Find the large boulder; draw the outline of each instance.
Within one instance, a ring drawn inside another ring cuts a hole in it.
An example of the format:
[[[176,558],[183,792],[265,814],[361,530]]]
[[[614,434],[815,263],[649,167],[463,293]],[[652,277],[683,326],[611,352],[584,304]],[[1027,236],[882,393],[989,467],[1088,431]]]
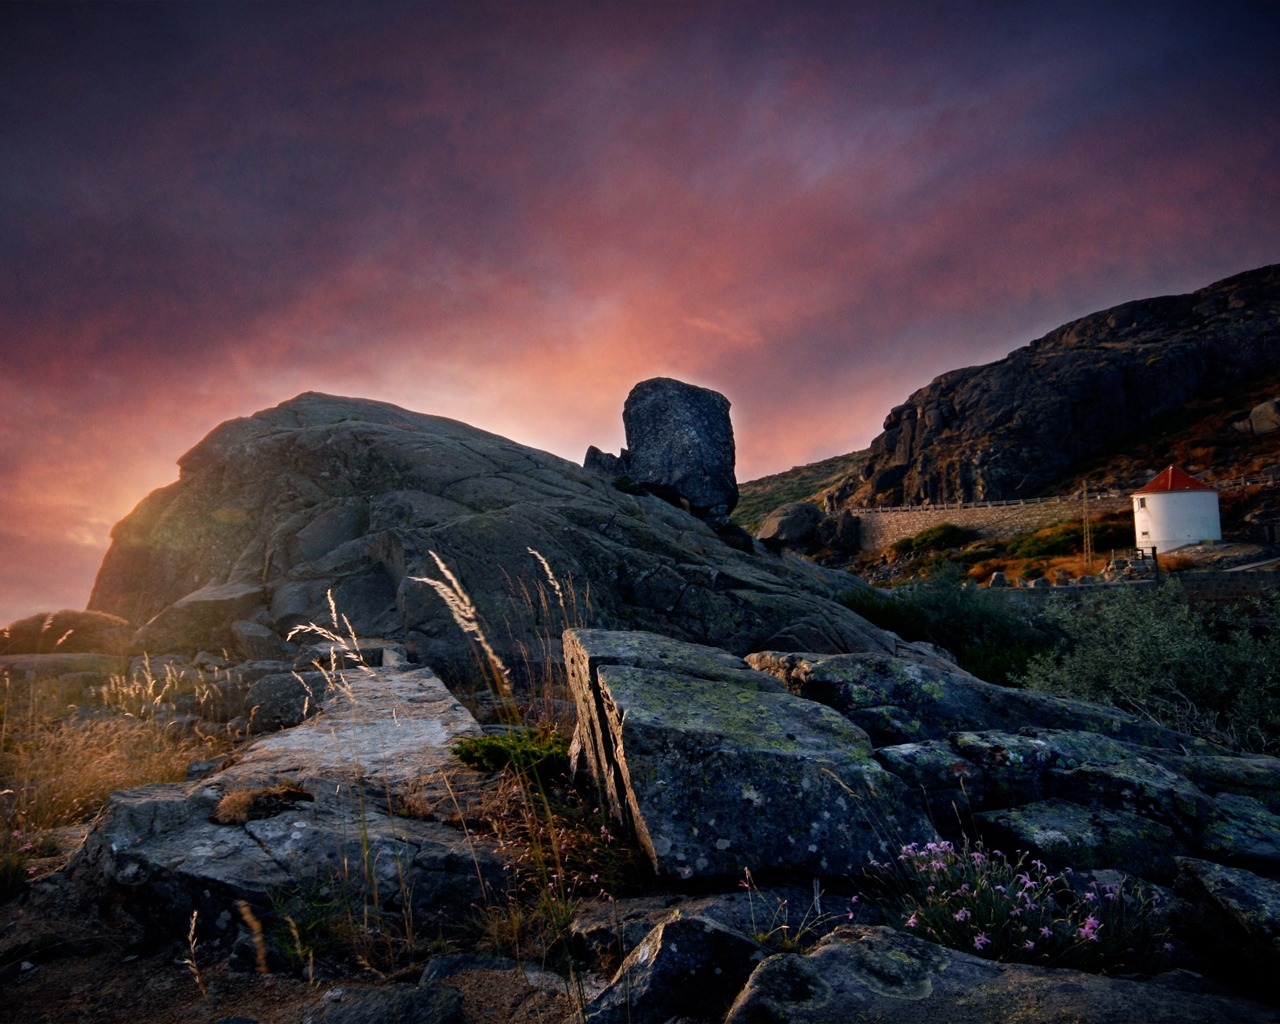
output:
[[[757,539],[771,548],[801,550],[807,549],[817,536],[819,526],[823,520],[823,513],[811,502],[790,502],[778,507],[765,516],[755,534]]]
[[[623,419],[627,445],[627,471],[632,480],[663,496],[686,501],[699,513],[726,516],[735,508],[739,496],[735,474],[736,454],[727,398],[714,391],[667,378],[654,378],[635,385],[624,402]]]
[[[626,491],[570,462],[451,420],[406,411],[383,403],[308,393],[255,416],[225,422],[180,460],[180,480],[153,493],[116,526],[88,606],[144,625],[134,643],[139,650],[232,650],[257,658],[278,648],[258,626],[282,638],[295,627],[316,623],[335,631],[403,642],[411,657],[445,673],[473,670],[474,642],[458,626],[444,600],[423,578],[445,580],[436,553],[464,589],[496,652],[514,665],[574,624],[650,630],[743,653],[756,649],[799,649],[776,637],[801,618],[816,624],[792,640],[830,651],[897,650],[897,641],[837,603],[840,592],[863,585],[851,576],[762,552],[751,554],[729,547],[706,522],[650,494]]]
[[[805,955],[781,954],[770,957],[757,968],[726,1019],[726,1024],[762,1024],[766,1023],[821,1024],[837,1021],[875,1020],[884,1024],[915,1024],[920,1021],[945,1021],[949,1024],[987,1024],[991,1021],[1029,1020],[1044,1024],[1130,1024],[1141,1021],[1169,1024],[1201,1024],[1205,1021],[1257,1024],[1280,1021],[1280,1009],[1218,993],[1185,975],[1171,976],[1165,984],[1065,970],[991,961],[930,943],[913,935],[883,927],[849,927],[835,930]]]
[[[590,446],[583,467],[601,476],[625,478],[629,485],[649,491],[719,525],[727,524],[728,516],[737,503],[739,495],[735,474],[736,455],[728,401],[717,392],[668,378],[654,378],[635,385],[624,403],[623,417],[627,446],[617,457]]]
[[[1248,418],[1233,424],[1234,429],[1243,433],[1260,434],[1270,433],[1280,428],[1280,399],[1274,398],[1257,405],[1252,409]]]
[[[887,835],[915,841],[934,834],[913,793],[873,759],[867,734],[825,706],[788,694],[774,678],[725,653],[648,634],[573,629],[565,634],[565,660],[579,713],[573,749],[596,782],[611,813],[638,839],[659,874],[679,880],[739,877],[744,866],[756,872],[801,871],[813,876],[849,875],[881,852]]]

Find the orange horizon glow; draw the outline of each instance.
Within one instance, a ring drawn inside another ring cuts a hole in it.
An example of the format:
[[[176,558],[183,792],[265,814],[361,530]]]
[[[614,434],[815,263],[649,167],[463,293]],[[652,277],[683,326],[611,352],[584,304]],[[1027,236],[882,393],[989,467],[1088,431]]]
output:
[[[1191,290],[1280,257],[1280,70],[1274,5],[831,5],[791,2],[539,7],[516,4],[10,6],[1,13],[0,226],[0,626],[33,612],[84,606],[111,527],[153,489],[177,479],[176,460],[223,420],[271,407],[309,390],[374,399],[463,421],[580,463],[589,444],[615,453],[622,444],[621,404],[637,381],[667,375],[721,391],[732,404],[740,482],[867,446],[889,410],[943,371],[992,361],[1067,321],[1127,300]]]

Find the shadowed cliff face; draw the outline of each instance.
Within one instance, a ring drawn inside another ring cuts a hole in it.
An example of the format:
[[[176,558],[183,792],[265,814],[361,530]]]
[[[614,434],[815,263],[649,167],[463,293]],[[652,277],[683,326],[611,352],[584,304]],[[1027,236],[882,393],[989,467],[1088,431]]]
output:
[[[850,478],[830,492],[836,505],[886,505],[1005,499],[1035,495],[1080,459],[1090,456],[1161,413],[1280,366],[1280,264],[1237,275],[1191,294],[1135,301],[1070,322],[993,364],[946,372],[887,414],[883,433],[873,441],[861,477]]]

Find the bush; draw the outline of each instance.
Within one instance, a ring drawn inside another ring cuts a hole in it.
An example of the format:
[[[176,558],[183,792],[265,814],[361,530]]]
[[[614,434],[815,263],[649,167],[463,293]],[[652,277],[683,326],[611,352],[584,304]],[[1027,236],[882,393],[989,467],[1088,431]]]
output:
[[[1074,888],[1070,869],[1054,875],[1041,860],[1027,862],[1025,854],[1010,862],[1001,851],[989,851],[966,840],[959,849],[949,842],[905,845],[895,859],[883,863],[874,861],[864,874],[868,895],[900,920],[902,926],[940,944],[994,960],[1086,969],[1138,970],[1158,965],[1168,951],[1167,931],[1152,912],[1159,899],[1136,885],[1099,886],[1095,881],[1080,889]]]
[[[893,543],[890,548],[895,558],[901,557],[906,554],[921,554],[958,548],[976,539],[978,535],[973,531],[951,523],[943,523],[925,529],[908,538],[903,538]]]
[[[460,760],[469,765],[491,771],[501,771],[509,768],[521,775],[528,775],[545,786],[567,773],[569,768],[568,746],[563,735],[558,730],[520,727],[502,734],[460,739],[455,742],[453,748]]]
[[[842,603],[879,627],[893,631],[905,640],[929,642],[953,652],[960,667],[984,680],[1007,686],[1023,673],[1031,656],[1052,644],[1053,634],[1046,629],[1036,613],[1006,600],[1002,595],[963,584],[959,567],[943,563],[926,581],[882,595],[869,587],[843,595]]]
[[[1108,588],[1077,602],[1050,602],[1043,614],[1060,636],[1053,648],[1032,658],[1021,681],[1029,688],[1104,703],[1157,720],[1165,725],[1238,748],[1271,754],[1280,749],[1280,597],[1274,597],[1264,609],[1241,607],[1198,611],[1191,606],[1175,580],[1154,589]]]
[[[1009,539],[1006,545],[1006,554],[1016,558],[1046,558],[1066,556],[1082,553],[1084,548],[1083,525],[1080,520],[1070,520],[1037,530],[1020,533]],[[1130,548],[1134,546],[1133,519],[1126,512],[1102,517],[1091,525],[1091,539],[1094,550],[1099,552],[1119,548]]]

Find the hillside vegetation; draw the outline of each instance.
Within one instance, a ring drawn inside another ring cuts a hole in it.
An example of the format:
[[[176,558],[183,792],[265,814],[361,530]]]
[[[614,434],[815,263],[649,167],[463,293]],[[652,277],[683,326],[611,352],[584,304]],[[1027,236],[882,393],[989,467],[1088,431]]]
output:
[[[1263,475],[1280,468],[1280,431],[1257,435],[1231,429],[1261,403],[1280,395],[1280,265],[1242,274],[1192,294],[1130,303],[1071,322],[989,366],[945,373],[890,412],[890,428],[865,449],[742,484],[743,501],[734,518],[748,530],[784,501],[807,501],[856,509],[859,504],[912,504],[1071,494],[1081,489],[1126,491],[1143,484],[1171,462],[1212,483]],[[1225,491],[1222,502],[1224,532],[1246,534],[1253,523],[1278,518],[1280,503],[1256,488]],[[1005,473],[1019,485],[1003,492],[990,467],[1039,458],[1035,473]],[[916,478],[933,482],[911,489]]]

